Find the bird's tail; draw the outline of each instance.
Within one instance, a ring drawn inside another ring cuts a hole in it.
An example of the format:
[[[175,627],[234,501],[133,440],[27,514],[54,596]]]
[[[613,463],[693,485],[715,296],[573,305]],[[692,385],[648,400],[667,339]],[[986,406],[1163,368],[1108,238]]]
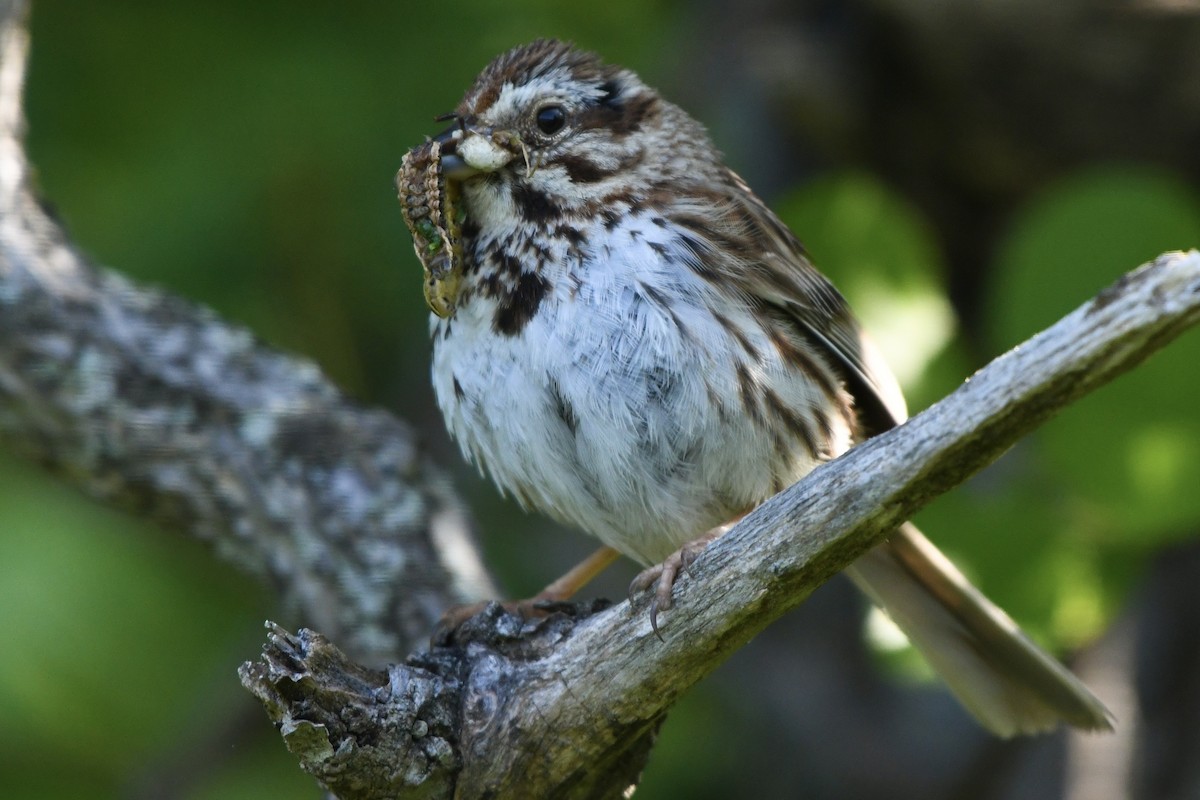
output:
[[[1085,730],[1113,730],[1113,717],[1106,707],[1066,668],[1029,639],[1009,617],[977,590],[915,526],[906,523],[888,540],[857,560],[846,572],[854,582],[891,616],[964,706],[988,729],[1003,737],[1049,731],[1061,721]]]

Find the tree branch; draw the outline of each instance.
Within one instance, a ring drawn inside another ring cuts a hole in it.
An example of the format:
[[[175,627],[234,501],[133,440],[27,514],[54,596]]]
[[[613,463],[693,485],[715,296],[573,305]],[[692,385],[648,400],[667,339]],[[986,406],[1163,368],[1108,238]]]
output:
[[[242,666],[242,682],[263,701],[304,767],[343,799],[387,797],[615,797],[635,783],[659,723],[680,694],[709,673],[730,654],[934,498],[991,463],[1029,431],[1082,396],[1133,367],[1200,320],[1200,253],[1168,254],[1131,273],[1049,329],[995,360],[950,396],[898,427],[855,448],[762,505],[704,551],[676,588],[676,604],[665,620],[663,642],[653,636],[643,604],[590,609],[525,626],[494,606],[461,631],[457,643],[365,677],[320,636],[303,631],[297,637],[273,627],[263,660]],[[382,752],[391,770],[385,782],[372,782]]]
[[[495,595],[471,541],[470,524],[446,477],[418,450],[412,430],[386,412],[361,408],[338,391],[311,362],[271,350],[243,329],[221,321],[210,311],[90,265],[35,199],[21,145],[21,90],[26,57],[25,2],[0,3],[0,443],[44,464],[95,497],[209,541],[221,556],[265,578],[281,592],[289,612],[336,637],[356,659],[378,666],[401,658],[423,640],[446,606]]]

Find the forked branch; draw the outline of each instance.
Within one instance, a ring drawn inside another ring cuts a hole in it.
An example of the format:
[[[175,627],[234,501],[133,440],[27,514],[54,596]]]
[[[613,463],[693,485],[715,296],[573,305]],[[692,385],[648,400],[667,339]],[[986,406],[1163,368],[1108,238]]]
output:
[[[664,619],[662,642],[652,634],[645,608],[624,603],[604,610],[586,609],[521,629],[521,623],[494,608],[462,632],[459,647],[439,649],[365,678],[319,635],[303,632],[296,637],[274,627],[262,660],[243,666],[243,683],[263,700],[303,765],[342,798],[425,797],[519,797],[608,798],[635,783],[659,723],[676,699],[739,647],[935,497],[962,482],[1001,455],[1022,436],[1076,400],[1133,367],[1200,320],[1200,252],[1166,255],[1132,272],[1050,328],[992,362],[945,399],[900,426],[857,447],[763,504],[703,552],[676,588],[675,607]],[[369,736],[351,731],[351,720]]]

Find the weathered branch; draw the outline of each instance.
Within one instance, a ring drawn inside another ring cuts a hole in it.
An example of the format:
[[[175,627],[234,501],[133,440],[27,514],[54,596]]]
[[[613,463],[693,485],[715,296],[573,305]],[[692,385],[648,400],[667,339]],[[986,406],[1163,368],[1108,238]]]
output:
[[[296,637],[274,627],[262,661],[243,666],[242,682],[262,699],[304,767],[344,799],[386,797],[614,797],[635,781],[657,726],[676,699],[734,651],[932,499],[991,463],[1026,433],[1083,395],[1130,369],[1200,320],[1200,252],[1167,255],[1129,274],[1051,328],[995,360],[948,397],[902,426],[851,450],[763,505],[703,552],[677,586],[675,607],[665,619],[663,642],[652,635],[645,608],[628,604],[526,627],[494,607],[461,633],[459,644],[364,677],[319,635],[303,632]],[[380,756],[393,770],[378,783]]]
[[[0,443],[39,461],[94,496],[210,541],[221,555],[271,581],[296,616],[334,636],[359,661],[380,665],[401,658],[423,640],[445,606],[493,594],[470,540],[469,523],[446,478],[418,451],[412,431],[386,412],[361,408],[340,393],[310,362],[274,351],[205,309],[88,264],[32,195],[21,143],[21,90],[27,41],[24,2],[0,3]]]

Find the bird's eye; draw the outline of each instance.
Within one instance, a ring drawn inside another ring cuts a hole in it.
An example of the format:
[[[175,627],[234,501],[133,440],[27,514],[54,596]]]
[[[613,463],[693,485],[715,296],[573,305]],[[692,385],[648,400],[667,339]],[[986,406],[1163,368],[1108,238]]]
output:
[[[541,108],[537,111],[536,118],[536,123],[538,128],[543,134],[552,135],[561,130],[565,124],[566,116],[564,109],[560,106],[556,105],[549,105]]]

